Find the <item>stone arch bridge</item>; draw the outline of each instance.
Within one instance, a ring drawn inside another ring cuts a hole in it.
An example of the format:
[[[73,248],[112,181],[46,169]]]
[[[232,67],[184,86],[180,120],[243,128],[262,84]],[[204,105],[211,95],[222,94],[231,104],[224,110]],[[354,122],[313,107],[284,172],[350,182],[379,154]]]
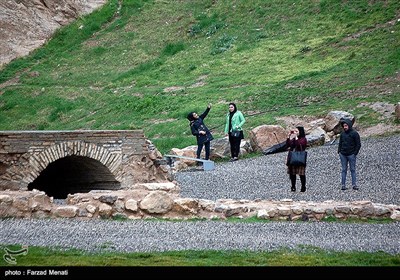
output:
[[[112,190],[129,188],[138,183],[163,182],[169,181],[168,168],[161,154],[144,135],[143,130],[105,130],[101,131],[85,130],[75,131],[0,131],[0,190],[29,190],[36,189],[45,191],[47,195],[57,198],[65,198],[68,193],[87,192],[94,189]]]

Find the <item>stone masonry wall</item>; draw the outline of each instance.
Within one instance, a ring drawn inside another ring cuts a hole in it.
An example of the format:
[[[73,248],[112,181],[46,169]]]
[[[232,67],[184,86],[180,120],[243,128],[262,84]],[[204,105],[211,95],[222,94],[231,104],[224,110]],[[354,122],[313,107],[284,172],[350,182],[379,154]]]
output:
[[[51,163],[61,158],[72,155],[86,157],[97,160],[110,170],[110,171],[121,184],[121,188],[127,188],[138,182],[163,182],[168,181],[168,171],[164,166],[160,166],[157,162],[163,157],[145,137],[142,130],[125,130],[95,131],[0,131],[0,190],[26,190],[28,185]]]
[[[157,183],[139,184],[128,190],[110,191],[92,191],[88,193],[78,193],[68,196],[64,204],[57,203],[43,192],[35,190],[31,191],[0,191],[0,218],[12,217],[17,218],[68,218],[87,219],[106,218],[145,219],[154,218],[177,219],[225,219],[231,217],[243,218],[254,217],[270,220],[281,220],[322,221],[330,217],[342,220],[353,218],[362,219],[391,219],[395,221],[400,221],[400,205],[387,205],[365,201],[326,201],[319,203],[303,201],[294,201],[290,199],[283,199],[278,201],[266,200],[242,200],[220,199],[215,201],[191,198],[180,198],[179,193],[179,187],[173,182],[167,183]]]

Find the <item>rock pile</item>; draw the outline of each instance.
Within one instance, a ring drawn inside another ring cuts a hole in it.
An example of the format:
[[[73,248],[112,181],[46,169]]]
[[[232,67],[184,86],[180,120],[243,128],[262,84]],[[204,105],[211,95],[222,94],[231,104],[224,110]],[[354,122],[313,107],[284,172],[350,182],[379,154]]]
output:
[[[65,204],[61,204],[49,197],[43,192],[35,190],[31,191],[0,191],[0,218],[72,218],[87,219],[106,218],[143,219],[154,218],[177,219],[225,219],[231,217],[245,218],[254,217],[271,220],[321,220],[331,217],[342,219],[356,218],[363,219],[371,218],[380,219],[389,218],[400,222],[400,206],[375,203],[368,201],[356,201],[348,202],[331,200],[320,203],[283,199],[278,201],[268,200],[243,200],[221,199],[214,201],[204,199],[184,198],[179,197],[179,187],[172,183],[153,183],[136,185],[134,189],[115,191],[92,191],[88,193],[78,193],[71,195],[65,200]]]

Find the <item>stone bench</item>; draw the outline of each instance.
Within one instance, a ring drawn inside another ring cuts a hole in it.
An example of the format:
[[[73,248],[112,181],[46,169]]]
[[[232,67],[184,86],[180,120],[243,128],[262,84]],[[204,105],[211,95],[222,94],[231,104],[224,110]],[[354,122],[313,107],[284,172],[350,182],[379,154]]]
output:
[[[215,170],[215,165],[214,161],[210,160],[201,159],[184,156],[174,155],[164,155],[164,158],[166,158],[167,163],[171,166],[173,162],[173,158],[184,159],[200,162],[202,163],[203,169],[205,171]]]

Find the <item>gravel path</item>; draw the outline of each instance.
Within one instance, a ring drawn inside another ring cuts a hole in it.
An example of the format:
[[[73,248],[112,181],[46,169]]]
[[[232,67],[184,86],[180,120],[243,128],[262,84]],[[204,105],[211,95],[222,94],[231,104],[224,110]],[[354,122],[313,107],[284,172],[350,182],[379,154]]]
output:
[[[19,244],[43,246],[58,246],[62,248],[77,248],[89,251],[104,250],[126,252],[141,252],[179,250],[198,249],[209,249],[222,250],[229,249],[264,250],[268,251],[284,247],[295,249],[299,249],[305,245],[341,251],[355,250],[372,252],[377,251],[384,251],[390,253],[400,253],[400,223],[377,224],[367,223],[300,222],[237,223],[216,221],[199,221],[171,222],[138,220],[128,221],[97,220],[89,221],[70,220],[66,219],[20,220],[7,219],[0,221],[1,229],[0,244]]]
[[[182,197],[191,197],[215,200],[220,198],[243,199],[264,199],[279,200],[285,198],[319,202],[327,200],[347,201],[366,200],[379,203],[400,205],[400,135],[390,137],[362,139],[362,147],[357,160],[357,171],[359,191],[352,191],[350,173],[347,177],[347,185],[350,189],[346,191],[340,191],[340,161],[337,152],[337,145],[327,145],[308,149],[308,164],[306,172],[307,182],[307,189],[306,193],[300,193],[300,181],[297,175],[297,192],[293,193],[290,190],[290,182],[285,163],[287,152],[245,159],[230,163],[218,163],[213,171],[188,171],[177,173],[175,178],[180,184]]]
[[[127,252],[141,252],[198,249],[210,249],[273,250],[283,247],[300,250],[304,245],[340,251],[362,251],[371,252],[382,251],[394,254],[400,254],[400,222],[389,223],[297,222],[236,223],[221,221],[185,221],[179,222],[135,220],[129,221],[98,220],[82,221],[69,219],[1,219],[0,224],[0,245],[17,244],[43,246],[58,246],[62,248],[77,248],[89,251],[104,250]],[[336,151],[337,145],[326,146],[309,149],[309,165],[307,169],[308,188],[306,193],[291,193],[284,163],[286,154],[282,153],[237,161],[232,163],[218,163],[214,171],[179,172],[175,179],[181,184],[181,197],[194,197],[215,200],[221,198],[244,199],[278,199],[289,198],[314,201],[335,200],[369,200],[382,203],[400,205],[400,150],[400,136],[392,136],[384,138],[365,139],[358,160],[359,191],[341,191],[339,187],[340,165]]]

